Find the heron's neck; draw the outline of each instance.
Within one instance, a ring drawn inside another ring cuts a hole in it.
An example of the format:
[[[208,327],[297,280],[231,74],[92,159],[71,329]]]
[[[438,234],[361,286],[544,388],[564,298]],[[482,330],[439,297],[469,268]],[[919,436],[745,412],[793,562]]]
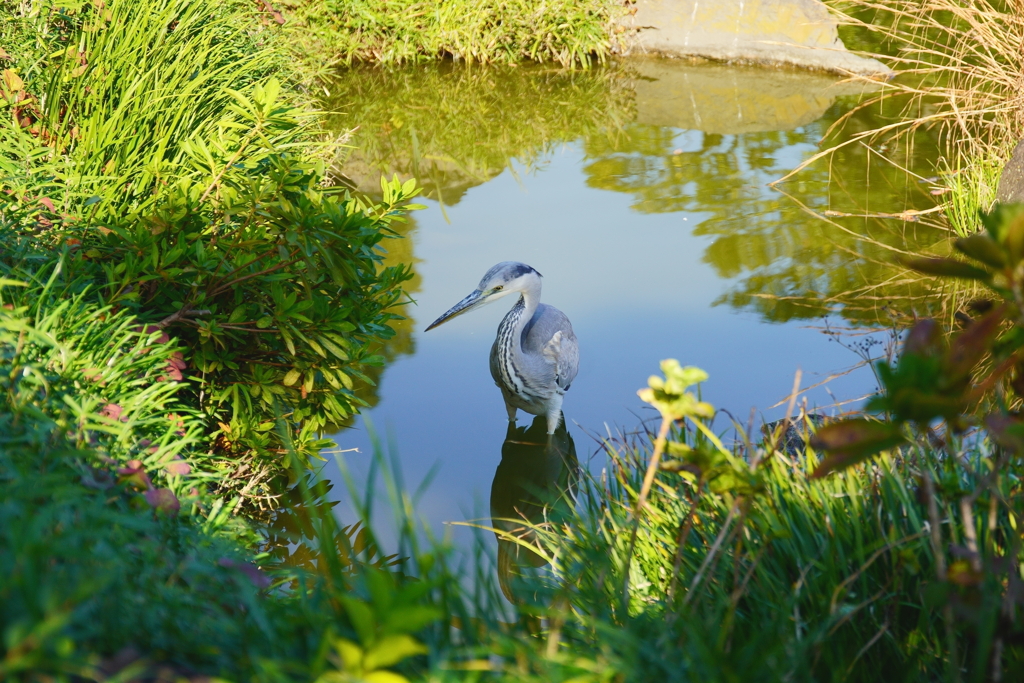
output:
[[[522,331],[532,318],[537,309],[540,302],[541,286],[539,279],[531,282],[526,288],[522,290],[521,294],[524,306],[523,312],[516,324],[516,339],[521,340]]]
[[[512,345],[514,353],[519,356],[522,352],[522,333],[536,311],[540,302],[541,284],[537,281],[530,284],[521,291],[521,296],[509,313],[509,317],[515,316],[513,323],[512,338],[514,342]]]

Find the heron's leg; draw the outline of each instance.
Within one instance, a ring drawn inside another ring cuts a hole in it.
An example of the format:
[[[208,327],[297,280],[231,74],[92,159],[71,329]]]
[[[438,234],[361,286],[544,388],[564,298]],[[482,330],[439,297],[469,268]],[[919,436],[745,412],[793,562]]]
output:
[[[500,389],[507,411],[509,422],[512,423],[516,422],[517,414],[517,409],[511,402],[512,395],[508,390],[496,381],[495,383]]]

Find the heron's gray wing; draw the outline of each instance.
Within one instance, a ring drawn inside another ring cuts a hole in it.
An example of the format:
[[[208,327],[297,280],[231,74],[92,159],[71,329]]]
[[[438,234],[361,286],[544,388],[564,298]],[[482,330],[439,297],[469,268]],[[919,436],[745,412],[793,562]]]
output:
[[[523,350],[528,355],[542,358],[553,367],[556,383],[563,391],[568,390],[577,373],[579,360],[578,343],[569,320],[561,311],[551,306],[540,304],[529,324],[523,331]]]
[[[497,385],[501,387],[501,377],[498,362],[498,341],[496,339],[491,348],[489,359],[489,367],[492,378]]]

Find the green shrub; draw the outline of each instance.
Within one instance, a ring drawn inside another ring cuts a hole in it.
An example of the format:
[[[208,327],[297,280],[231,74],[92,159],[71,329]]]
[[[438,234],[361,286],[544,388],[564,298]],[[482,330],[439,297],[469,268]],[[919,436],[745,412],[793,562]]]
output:
[[[66,250],[59,286],[88,281],[93,306],[130,310],[145,329],[163,331],[183,346],[183,360],[176,372],[188,381],[188,404],[207,418],[206,437],[218,461],[216,487],[226,494],[242,492],[251,507],[269,508],[289,477],[275,425],[281,417],[294,432],[294,447],[307,461],[328,444],[318,434],[350,417],[361,403],[355,385],[370,382],[363,370],[381,361],[367,350],[371,342],[391,336],[391,311],[410,272],[404,265],[382,267],[382,244],[414,190],[413,183],[384,185],[382,204],[369,206],[325,185],[324,166],[316,155],[316,132],[309,114],[293,105],[270,71],[280,60],[276,34],[258,23],[247,4],[184,1],[150,6],[127,0],[115,0],[101,8],[88,4],[26,13],[5,32],[35,30],[36,42],[24,41],[16,59],[21,75],[6,74],[4,100],[16,116],[0,118],[0,169],[10,181],[10,191],[0,197],[0,237],[6,265],[15,279]]]
[[[211,472],[189,467],[202,455],[203,416],[188,410],[179,397],[188,387],[168,376],[181,347],[139,328],[130,312],[90,307],[88,291],[73,296],[55,289],[55,272],[42,272],[28,284],[0,278],[0,576],[0,679],[36,681],[52,675],[64,680],[104,680],[115,672],[123,677],[153,676],[159,669],[181,675],[215,675],[231,680],[349,680],[343,676],[381,671],[425,650],[412,636],[439,618],[432,597],[438,578],[415,581],[385,570],[389,559],[376,558],[372,540],[337,526],[320,484],[303,482],[303,465],[294,456],[288,461],[300,483],[293,508],[305,532],[287,538],[294,551],[288,565],[260,555],[265,572],[248,560],[252,532],[232,518],[230,506],[203,493]],[[358,663],[333,655],[335,648],[347,658],[354,650],[365,655]]]

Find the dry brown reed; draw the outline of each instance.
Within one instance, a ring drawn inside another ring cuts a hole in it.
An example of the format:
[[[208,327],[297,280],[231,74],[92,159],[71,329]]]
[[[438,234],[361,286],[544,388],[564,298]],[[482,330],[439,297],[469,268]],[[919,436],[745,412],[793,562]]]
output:
[[[843,39],[854,48],[893,67],[897,75],[841,118],[827,131],[824,149],[772,185],[789,179],[806,167],[848,145],[869,144],[878,149],[900,150],[911,153],[916,133],[926,128],[938,136],[941,154],[933,163],[942,180],[934,192],[952,230],[962,235],[979,230],[978,211],[991,209],[1001,170],[1016,143],[1024,137],[1024,0],[827,0],[844,25]],[[867,107],[883,112],[889,121],[867,131],[847,126],[856,112]]]
[[[876,97],[897,102],[899,124],[884,133],[899,135],[927,126],[939,127],[946,157],[943,162],[949,171],[960,171],[975,162],[996,159],[1005,160],[1014,144],[1024,136],[1024,0],[841,0],[832,4],[852,31],[866,36],[875,50],[874,56],[894,65],[899,75]]]

